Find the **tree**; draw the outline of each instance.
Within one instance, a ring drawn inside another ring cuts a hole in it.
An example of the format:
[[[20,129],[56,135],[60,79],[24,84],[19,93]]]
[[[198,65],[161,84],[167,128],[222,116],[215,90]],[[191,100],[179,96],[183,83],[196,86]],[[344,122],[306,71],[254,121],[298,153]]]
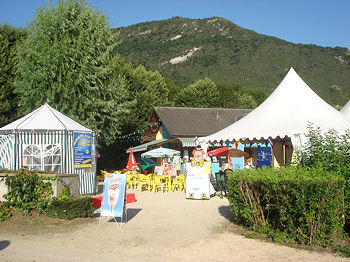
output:
[[[221,106],[224,108],[255,108],[266,99],[267,96],[265,91],[260,88],[249,88],[242,86],[238,85],[218,84],[218,89],[220,92],[220,96]]]
[[[176,100],[176,106],[190,107],[205,108],[211,108],[220,107],[220,94],[215,83],[209,78],[204,78],[206,79],[201,79],[192,84],[185,88],[180,91]]]
[[[103,136],[113,136],[120,133],[122,120],[127,115],[130,104],[127,100],[128,96],[125,80],[121,76],[112,77],[111,56],[112,52],[118,43],[118,35],[111,30],[106,16],[83,1],[75,0],[58,0],[56,6],[49,5],[37,9],[35,20],[28,27],[28,38],[19,46],[18,57],[18,69],[16,77],[16,91],[20,97],[20,105],[23,113],[29,111],[43,104],[46,100],[57,109],[78,120]]]
[[[122,77],[126,81],[129,94],[129,101],[133,102],[133,106],[130,110],[130,119],[129,124],[136,128],[148,122],[152,109],[157,106],[172,106],[173,102],[169,99],[170,93],[170,88],[168,83],[164,77],[158,72],[148,71],[141,65],[134,69],[131,64],[128,63],[123,59],[117,56],[113,63],[114,74]]]
[[[25,38],[25,34],[24,30],[20,28],[16,28],[6,24],[0,26],[0,123],[5,123],[17,115],[17,97],[14,91],[14,82],[16,67],[17,60],[16,55],[16,48],[19,42]]]

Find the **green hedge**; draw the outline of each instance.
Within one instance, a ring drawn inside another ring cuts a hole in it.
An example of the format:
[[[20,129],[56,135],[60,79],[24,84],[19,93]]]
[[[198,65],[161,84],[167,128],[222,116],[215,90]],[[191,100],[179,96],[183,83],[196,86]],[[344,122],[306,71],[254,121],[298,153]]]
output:
[[[236,172],[229,175],[227,185],[228,197],[236,222],[255,230],[269,234],[276,242],[282,242],[291,240],[306,244],[316,244],[323,245],[343,236],[344,216],[344,192],[345,180],[341,177],[319,169],[310,169],[291,167],[275,169],[270,168],[254,169]]]
[[[65,200],[56,199],[52,199],[49,204],[46,210],[47,215],[60,218],[69,220],[80,217],[92,217],[94,211],[92,198],[89,196],[84,196],[84,197],[64,199]]]

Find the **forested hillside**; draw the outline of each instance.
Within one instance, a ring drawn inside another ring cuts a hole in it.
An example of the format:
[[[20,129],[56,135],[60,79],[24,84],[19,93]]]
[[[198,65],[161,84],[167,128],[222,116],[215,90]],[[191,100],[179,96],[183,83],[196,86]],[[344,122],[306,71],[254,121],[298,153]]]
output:
[[[118,28],[113,30],[120,32],[122,43],[118,45],[116,51],[136,66],[141,64],[150,70],[157,70],[163,75],[170,78],[182,88],[193,82],[208,77],[218,84],[228,84],[243,85],[250,88],[263,88],[269,93],[279,84],[291,66],[315,92],[332,105],[344,105],[350,94],[350,53],[348,49],[339,47],[331,48],[312,45],[296,44],[273,37],[259,34],[251,30],[244,29],[221,17],[216,17],[204,19],[191,19],[176,17],[166,20],[141,23],[123,28]]]

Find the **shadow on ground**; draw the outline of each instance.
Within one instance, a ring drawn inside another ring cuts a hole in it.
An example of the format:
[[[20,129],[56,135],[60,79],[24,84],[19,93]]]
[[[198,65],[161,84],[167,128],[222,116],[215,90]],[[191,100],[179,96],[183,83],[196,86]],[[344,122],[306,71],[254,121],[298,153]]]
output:
[[[10,245],[10,241],[6,240],[2,240],[4,241],[0,241],[0,251],[6,248]]]
[[[139,208],[128,208],[126,209],[127,213],[127,216],[124,215],[123,217],[123,221],[130,221],[143,209]],[[122,222],[121,217],[115,217],[115,220],[112,217],[108,222],[115,222],[116,219],[117,222]],[[95,212],[92,216],[97,218],[100,217],[100,210],[99,212]]]
[[[218,209],[219,213],[229,221],[232,222],[234,221],[234,216],[231,211],[230,208],[229,204],[228,206],[220,206]]]

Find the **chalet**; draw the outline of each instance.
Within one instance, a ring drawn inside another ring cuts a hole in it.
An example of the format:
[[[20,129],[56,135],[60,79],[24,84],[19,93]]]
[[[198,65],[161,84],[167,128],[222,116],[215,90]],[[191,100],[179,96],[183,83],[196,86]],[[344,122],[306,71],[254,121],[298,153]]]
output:
[[[166,147],[172,148],[186,154],[188,150],[196,146],[193,138],[198,137],[207,136],[217,132],[239,120],[253,110],[251,109],[236,109],[214,108],[202,108],[180,107],[155,107],[152,112],[149,121],[152,127],[153,128],[146,129],[143,136],[143,144],[132,148],[133,152],[137,152],[146,151],[163,145]],[[126,152],[130,152],[129,148]]]

